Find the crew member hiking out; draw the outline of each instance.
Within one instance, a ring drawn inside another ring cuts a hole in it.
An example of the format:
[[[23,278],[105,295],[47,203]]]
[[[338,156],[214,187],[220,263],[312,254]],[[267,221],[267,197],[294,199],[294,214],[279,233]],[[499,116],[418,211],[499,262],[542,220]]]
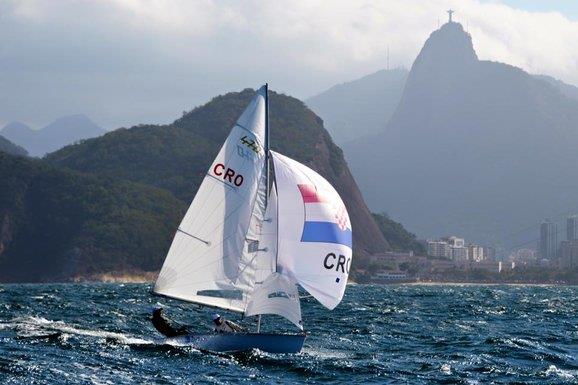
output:
[[[158,307],[153,310],[152,315],[151,321],[156,330],[165,336],[169,338],[174,337],[185,335],[189,333],[186,326],[181,326],[176,324],[172,324],[163,314],[163,308]]]

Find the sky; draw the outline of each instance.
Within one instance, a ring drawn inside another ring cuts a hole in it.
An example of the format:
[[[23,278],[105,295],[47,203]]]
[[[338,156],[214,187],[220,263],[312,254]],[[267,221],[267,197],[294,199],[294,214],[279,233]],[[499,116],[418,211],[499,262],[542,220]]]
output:
[[[429,34],[447,20],[446,9],[455,9],[454,20],[462,23],[471,34],[476,51],[481,59],[505,62],[538,74],[547,74],[578,86],[578,1],[466,0],[393,0],[371,1],[331,0],[247,1],[225,0],[115,0],[85,1],[59,0],[0,0],[0,125],[17,120],[38,128],[63,115],[83,113],[106,129],[145,123],[169,123],[187,111],[222,93],[257,87],[268,81],[271,89],[303,99],[319,93],[332,86],[385,68],[387,47],[389,46],[391,67],[401,66],[409,68]]]

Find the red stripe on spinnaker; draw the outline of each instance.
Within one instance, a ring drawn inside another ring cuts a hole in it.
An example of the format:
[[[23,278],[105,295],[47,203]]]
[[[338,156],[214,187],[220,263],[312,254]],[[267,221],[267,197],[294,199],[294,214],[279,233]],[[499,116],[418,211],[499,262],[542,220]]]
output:
[[[306,184],[299,184],[298,187],[300,191],[303,198],[304,203],[316,203],[327,202],[327,199],[320,194],[319,194],[314,185]]]

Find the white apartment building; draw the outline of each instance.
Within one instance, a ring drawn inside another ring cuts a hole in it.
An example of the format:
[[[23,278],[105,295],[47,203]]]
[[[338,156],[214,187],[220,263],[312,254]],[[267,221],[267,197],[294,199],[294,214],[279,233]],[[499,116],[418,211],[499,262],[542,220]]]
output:
[[[473,244],[465,245],[465,239],[454,236],[441,238],[440,240],[427,240],[427,252],[429,256],[447,258],[457,261],[462,262],[470,261],[475,262],[479,262],[485,259],[484,247]]]
[[[443,257],[447,258],[451,257],[451,251],[450,246],[447,241],[431,240],[427,240],[427,255],[434,257]]]
[[[467,246],[468,252],[468,257],[470,261],[475,262],[480,262],[485,259],[484,253],[484,249],[483,247],[478,245],[471,244]]]

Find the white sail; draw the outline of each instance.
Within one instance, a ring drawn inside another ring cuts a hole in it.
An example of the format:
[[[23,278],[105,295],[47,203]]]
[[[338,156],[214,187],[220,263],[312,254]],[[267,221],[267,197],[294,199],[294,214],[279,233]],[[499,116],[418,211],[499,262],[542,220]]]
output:
[[[261,247],[255,259],[255,281],[254,290],[249,299],[245,312],[246,316],[266,314],[274,314],[284,317],[302,330],[301,311],[297,285],[286,277],[276,272],[278,233],[278,203],[275,185],[273,184],[269,197],[264,220],[262,224],[261,235],[259,245]]]
[[[211,165],[191,205],[181,223],[175,236],[154,288],[155,293],[183,300],[244,312],[248,294],[253,291],[254,271],[252,261],[259,247],[256,243],[264,213],[266,179],[264,175],[265,163],[264,139],[265,133],[266,86],[259,91],[232,129],[219,153]]]
[[[301,310],[298,290],[296,284],[292,282],[286,277],[278,273],[273,273],[261,284],[256,286],[250,298],[244,315],[251,316],[251,315],[272,314],[279,315],[287,319],[301,329],[303,329],[301,317]]]
[[[285,156],[272,151],[278,198],[279,221],[278,232],[278,253],[277,266],[280,273],[299,284],[327,308],[332,309],[342,300],[345,289],[352,257],[352,238],[351,223],[345,206],[339,195],[327,181],[314,171],[300,163]]]
[[[255,285],[261,284],[272,274],[276,271],[277,247],[278,239],[277,241],[278,219],[277,214],[278,210],[277,203],[277,194],[275,186],[273,184],[269,197],[264,218],[262,222],[261,231],[259,238],[259,249],[254,262],[254,269],[255,273],[254,280]]]

